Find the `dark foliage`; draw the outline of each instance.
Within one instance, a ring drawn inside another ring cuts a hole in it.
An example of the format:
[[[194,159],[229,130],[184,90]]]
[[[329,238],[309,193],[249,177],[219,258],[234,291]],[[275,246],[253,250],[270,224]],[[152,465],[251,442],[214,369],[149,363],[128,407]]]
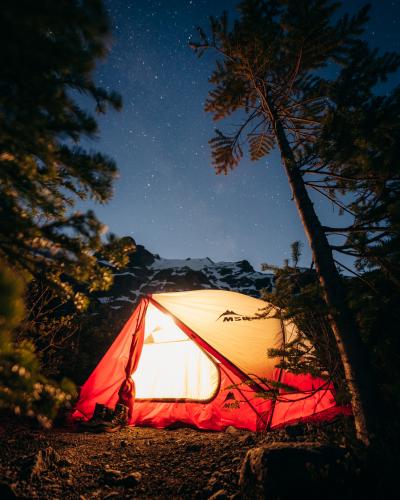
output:
[[[330,326],[325,330],[332,346],[336,343],[352,403],[357,434],[365,444],[369,444],[378,424],[376,410],[380,398],[362,336],[346,297],[346,285],[339,273],[332,249],[357,256],[359,266],[379,266],[389,272],[395,265],[398,219],[398,133],[398,89],[384,99],[374,95],[374,87],[400,66],[400,55],[371,50],[361,37],[368,19],[369,6],[365,6],[352,16],[340,13],[341,3],[328,0],[244,0],[238,4],[239,17],[229,24],[227,14],[210,19],[209,35],[199,28],[199,42],[190,44],[199,56],[210,49],[216,53],[215,68],[209,80],[212,85],[204,108],[217,120],[239,114],[240,122],[232,126],[229,134],[217,130],[211,144],[213,164],[217,173],[227,173],[237,166],[243,156],[244,145],[248,144],[251,159],[258,160],[277,148],[310,246]],[[348,228],[330,228],[322,225],[310,196],[311,189],[318,192],[342,210],[354,217]],[[333,245],[327,236],[333,233],[348,235],[344,245]],[[291,276],[286,285],[294,286],[298,277]],[[295,358],[298,366],[304,357]],[[395,272],[390,279],[397,280]],[[334,71],[323,71],[328,67]]]
[[[102,154],[82,148],[80,140],[94,137],[98,131],[94,115],[84,109],[81,98],[88,97],[97,113],[104,113],[109,106],[115,109],[121,108],[121,99],[117,94],[99,87],[93,77],[96,62],[106,55],[110,40],[110,23],[102,0],[41,1],[5,0],[0,11],[1,32],[0,97],[0,281],[4,285],[0,308],[0,408],[10,408],[16,412],[36,416],[44,423],[53,418],[59,406],[69,401],[74,389],[69,382],[52,383],[45,375],[59,375],[62,362],[60,351],[72,348],[77,328],[76,310],[81,311],[87,307],[89,292],[107,289],[112,283],[111,271],[97,262],[103,257],[117,266],[127,263],[127,253],[134,249],[133,239],[117,239],[111,234],[105,244],[102,237],[105,228],[90,210],[85,214],[74,210],[76,202],[90,198],[103,204],[111,197],[113,181],[118,173],[114,161]],[[21,306],[23,292],[26,299],[26,317],[19,327],[16,343],[11,334],[23,316]]]
[[[114,237],[105,248],[101,239],[104,228],[92,212],[82,213],[73,211],[76,201],[91,198],[102,203],[107,201],[112,193],[112,184],[117,172],[115,163],[103,154],[83,149],[79,143],[83,137],[92,138],[97,134],[97,120],[80,105],[82,95],[91,98],[99,114],[105,112],[108,106],[119,109],[122,103],[119,96],[96,85],[93,74],[97,60],[106,55],[110,34],[109,20],[101,0],[32,2],[20,0],[3,2],[1,12],[0,127],[0,259],[29,278],[45,279],[65,299],[74,300],[78,308],[84,308],[86,304],[84,293],[75,291],[73,283],[85,283],[90,291],[110,286],[111,277],[105,268],[98,266],[93,252],[102,250],[109,254],[116,242]]]
[[[277,358],[277,365],[294,373],[310,373],[323,378],[329,378],[335,385],[337,392],[336,397],[339,404],[345,404],[349,402],[345,379],[336,345],[332,340],[327,310],[315,271],[287,264],[281,268],[274,268],[276,275],[274,291],[263,293],[263,298],[277,307],[279,317],[293,321],[298,328],[297,335],[281,349],[271,350],[268,355]],[[370,271],[359,277],[349,277],[345,279],[348,303],[357,319],[364,343],[368,346],[368,351],[374,370],[375,379],[382,397],[383,406],[376,410],[381,413],[381,430],[384,442],[400,438],[400,430],[397,420],[397,416],[400,410],[400,341],[396,326],[400,320],[400,298],[394,282],[379,271]],[[264,268],[271,268],[265,263]]]

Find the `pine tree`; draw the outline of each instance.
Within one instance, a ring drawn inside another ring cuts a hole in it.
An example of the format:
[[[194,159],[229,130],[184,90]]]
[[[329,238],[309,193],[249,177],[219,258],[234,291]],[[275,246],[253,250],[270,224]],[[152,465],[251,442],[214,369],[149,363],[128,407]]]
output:
[[[43,376],[39,360],[35,352],[35,346],[30,341],[24,341],[17,344],[13,341],[12,331],[19,323],[24,316],[23,283],[19,277],[3,265],[0,269],[0,410],[11,410],[17,415],[27,415],[36,418],[44,426],[50,425],[52,420],[61,406],[67,406],[75,395],[75,385],[66,378],[56,383]]]
[[[114,246],[118,246],[118,258],[120,262],[124,260],[121,243],[115,240],[104,247],[101,239],[104,228],[91,210],[86,213],[74,212],[75,201],[90,198],[101,203],[107,202],[112,193],[112,183],[118,173],[114,161],[100,153],[83,149],[80,145],[81,139],[94,137],[98,131],[95,118],[78,104],[77,96],[84,95],[94,100],[97,113],[104,113],[109,106],[119,110],[122,101],[117,94],[97,86],[93,78],[96,61],[106,55],[110,34],[109,20],[101,0],[42,1],[38,3],[25,0],[4,0],[0,14],[1,24],[0,109],[0,259],[26,279],[36,278],[45,279],[65,299],[74,300],[78,309],[86,306],[85,292],[110,286],[112,278],[108,270],[97,263],[96,252],[103,251],[109,259]],[[84,284],[84,289],[76,289],[75,284]]]
[[[35,351],[40,342],[22,341],[16,343],[12,335],[23,315],[23,297],[26,282],[42,282],[56,293],[61,300],[73,301],[78,310],[87,307],[89,291],[107,288],[113,282],[110,271],[98,263],[99,258],[107,259],[115,265],[127,263],[127,252],[134,248],[133,239],[118,239],[110,235],[107,244],[102,241],[103,226],[91,210],[84,214],[73,210],[76,202],[90,198],[103,204],[112,196],[112,185],[117,173],[115,162],[101,153],[85,150],[81,145],[81,140],[95,137],[98,131],[95,117],[78,104],[78,97],[85,96],[94,102],[96,113],[104,113],[109,106],[118,110],[121,106],[120,96],[96,85],[93,77],[96,62],[107,54],[110,32],[108,16],[101,0],[44,0],[37,2],[26,0],[4,0],[0,10],[1,31],[0,98],[0,408],[10,408],[17,412],[35,416],[44,423],[53,418],[60,405],[69,401],[74,390],[70,382],[53,383],[43,376],[40,359]]]
[[[358,270],[379,269],[399,288],[400,284],[399,250],[400,246],[400,169],[398,159],[400,151],[400,85],[382,95],[377,95],[374,91],[378,82],[385,81],[388,72],[399,68],[399,54],[386,54],[382,56],[375,50],[371,50],[366,43],[359,43],[352,51],[350,60],[330,89],[331,106],[325,117],[321,134],[315,146],[315,160],[304,169],[308,177],[308,185],[328,198],[342,210],[353,216],[353,223],[345,227],[324,228],[327,232],[345,235],[345,241],[332,247],[338,252],[355,257]],[[346,201],[341,197],[342,193],[351,194]]]
[[[311,247],[314,261],[351,397],[357,435],[367,445],[377,428],[376,410],[378,398],[369,361],[354,318],[346,302],[346,290],[337,269],[325,230],[318,217],[308,192],[304,176],[308,164],[319,159],[315,145],[321,135],[325,119],[331,110],[332,81],[325,77],[323,71],[328,64],[340,64],[346,70],[351,64],[353,54],[360,44],[360,36],[368,16],[368,7],[363,8],[354,16],[336,16],[340,3],[327,0],[244,0],[238,5],[239,17],[230,29],[226,12],[220,19],[211,18],[210,37],[200,28],[200,42],[191,45],[200,56],[209,49],[215,50],[220,57],[210,78],[213,87],[206,101],[205,110],[213,114],[214,120],[220,120],[237,112],[243,121],[229,135],[219,130],[211,141],[213,163],[217,172],[226,174],[238,165],[243,156],[244,145],[248,144],[251,160],[262,159],[276,147],[279,151],[297,209]],[[386,54],[380,78],[399,65],[396,58]],[[347,85],[354,93],[360,82],[348,79]]]
[[[283,267],[273,266],[266,263],[261,265],[263,270],[274,272],[274,287],[272,291],[262,290],[262,298],[273,305],[279,319],[292,321],[297,327],[295,335],[280,348],[268,350],[268,355],[278,360],[277,368],[282,368],[293,373],[302,374],[309,373],[317,377],[328,380],[334,384],[336,401],[340,404],[349,403],[348,395],[345,385],[344,376],[337,347],[328,318],[328,312],[326,304],[322,298],[321,287],[314,268],[299,268],[298,264],[301,256],[301,242],[296,241],[291,244],[292,253],[290,261],[285,259]]]

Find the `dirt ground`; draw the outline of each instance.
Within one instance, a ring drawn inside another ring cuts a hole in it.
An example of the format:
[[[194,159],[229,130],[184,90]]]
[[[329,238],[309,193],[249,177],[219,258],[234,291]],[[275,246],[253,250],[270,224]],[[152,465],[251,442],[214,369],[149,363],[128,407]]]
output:
[[[66,429],[34,430],[24,427],[0,426],[0,498],[80,499],[143,498],[159,499],[170,498],[206,499],[212,497],[222,500],[226,498],[240,498],[238,482],[240,466],[248,449],[262,443],[273,442],[310,440],[310,432],[307,436],[282,430],[268,433],[255,433],[228,428],[225,432],[206,432],[188,428],[175,429],[127,428],[112,434],[95,434],[74,432]]]

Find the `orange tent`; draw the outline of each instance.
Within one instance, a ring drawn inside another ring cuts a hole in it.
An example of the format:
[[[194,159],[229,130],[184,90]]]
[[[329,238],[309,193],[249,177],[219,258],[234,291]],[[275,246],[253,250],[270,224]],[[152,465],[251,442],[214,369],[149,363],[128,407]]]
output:
[[[81,389],[80,397],[73,415],[75,419],[92,417],[96,402],[113,408],[119,400],[130,407],[129,418],[130,424],[163,427],[179,422],[203,429],[222,430],[229,425],[252,430],[264,430],[307,418],[321,418],[341,411],[336,406],[331,385],[327,381],[307,375],[295,375],[276,368],[276,360],[267,356],[268,348],[279,348],[296,334],[294,325],[264,314],[266,302],[237,293],[219,290],[200,290],[197,291],[154,294],[142,300],[109,349]],[[271,388],[276,380],[295,388],[295,390],[279,390],[279,396],[273,399],[264,396],[272,393]]]

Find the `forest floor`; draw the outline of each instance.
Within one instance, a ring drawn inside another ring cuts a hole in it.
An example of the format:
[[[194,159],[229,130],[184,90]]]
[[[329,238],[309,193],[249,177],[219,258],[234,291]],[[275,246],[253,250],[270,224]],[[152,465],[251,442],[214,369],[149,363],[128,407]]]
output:
[[[241,464],[248,449],[263,444],[295,441],[300,442],[315,442],[320,440],[319,429],[309,428],[304,432],[283,430],[266,433],[255,433],[229,428],[224,432],[208,432],[187,428],[172,429],[126,428],[112,434],[94,434],[63,429],[31,429],[25,426],[0,426],[0,498],[81,499],[141,498],[162,499],[206,499],[212,497],[222,500],[240,498],[238,481]]]

